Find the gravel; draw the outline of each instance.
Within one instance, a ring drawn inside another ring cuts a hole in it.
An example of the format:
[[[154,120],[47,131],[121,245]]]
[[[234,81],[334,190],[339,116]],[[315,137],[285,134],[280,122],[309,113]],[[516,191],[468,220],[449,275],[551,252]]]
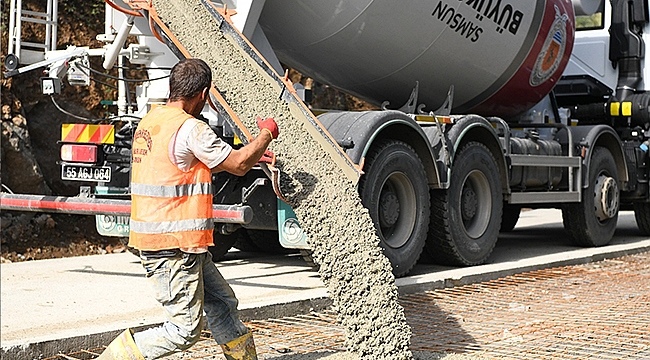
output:
[[[353,183],[349,181],[318,140],[312,136],[301,120],[294,117],[267,75],[263,74],[260,67],[256,64],[219,30],[217,24],[199,0],[154,0],[154,5],[162,19],[193,57],[204,59],[212,67],[214,83],[230,106],[253,135],[258,132],[254,117],[274,117],[281,131],[280,137],[270,145],[278,159],[277,167],[283,172],[282,188],[288,203],[292,206],[313,250],[313,258],[320,266],[320,275],[330,294],[340,322],[346,332],[346,347],[352,354],[337,354],[337,359],[357,358],[364,359],[412,359],[409,347],[411,331],[405,319],[403,309],[398,303],[398,295],[390,263],[378,246],[379,240],[368,212],[362,205]]]

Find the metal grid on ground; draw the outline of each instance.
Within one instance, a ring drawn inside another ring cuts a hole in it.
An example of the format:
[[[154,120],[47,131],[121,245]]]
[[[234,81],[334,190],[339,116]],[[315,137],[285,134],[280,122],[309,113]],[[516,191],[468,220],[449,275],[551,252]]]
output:
[[[414,332],[412,343],[414,349],[457,352],[473,352],[481,350],[488,356],[522,359],[599,359],[650,358],[650,257],[649,253],[585,265],[555,268],[530,272],[482,283],[407,296],[401,301]],[[429,314],[423,314],[419,309],[423,303],[428,303]]]
[[[650,252],[587,264],[532,271],[486,282],[402,296],[400,300],[413,331],[411,350],[473,354],[479,352],[484,356],[495,358],[526,359],[650,359]],[[336,315],[331,310],[299,316],[248,322],[248,326],[253,330],[261,360],[283,355],[328,350],[343,351],[344,332],[336,323]],[[171,357],[179,359],[203,359],[220,358],[220,349],[205,332],[205,338],[188,351]],[[90,352],[82,352],[50,358],[52,360],[93,358],[100,349]]]

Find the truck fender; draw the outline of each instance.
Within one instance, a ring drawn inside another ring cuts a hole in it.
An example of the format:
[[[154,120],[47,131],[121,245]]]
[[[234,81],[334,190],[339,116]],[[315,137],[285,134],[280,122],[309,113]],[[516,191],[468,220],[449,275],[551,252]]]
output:
[[[451,166],[448,167],[446,178],[450,178],[451,168],[453,166],[454,160],[457,150],[470,141],[475,141],[484,144],[490,151],[496,160],[500,175],[503,194],[505,195],[510,193],[507,164],[501,142],[492,124],[486,119],[477,115],[460,115],[452,117],[453,121],[452,125],[445,125],[450,128],[446,131],[446,137],[451,145]]]
[[[430,144],[426,135],[416,121],[403,112],[392,110],[382,110],[384,111],[342,112],[329,112],[319,115],[318,119],[347,154],[354,163],[363,165],[363,160],[374,142],[380,139],[391,139],[403,141],[413,147],[420,158],[427,174],[429,186],[435,188],[439,187],[440,179]]]
[[[591,162],[591,155],[595,147],[600,146],[608,149],[614,158],[617,165],[621,190],[625,189],[626,185],[629,180],[627,165],[622,146],[622,141],[616,132],[610,126],[604,125],[595,125],[591,126],[575,126],[569,127],[573,137],[574,145],[574,153],[578,155],[582,154],[582,181],[583,188],[587,188],[589,184],[588,170]],[[563,146],[566,147],[568,143],[567,137],[565,132],[562,131],[558,133],[558,137]]]

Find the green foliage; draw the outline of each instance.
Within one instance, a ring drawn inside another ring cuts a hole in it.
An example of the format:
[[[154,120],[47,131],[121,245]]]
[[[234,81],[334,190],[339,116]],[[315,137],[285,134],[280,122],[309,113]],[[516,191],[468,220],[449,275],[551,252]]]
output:
[[[594,14],[590,16],[576,16],[576,30],[591,29],[598,29],[603,27],[602,17],[602,13],[600,12]]]
[[[1,3],[1,8],[2,10],[0,16],[0,30],[3,34],[8,31],[9,18],[10,10],[10,1],[8,0],[2,0]]]
[[[74,15],[75,19],[89,25],[94,25],[99,22],[103,22],[103,17],[105,5],[104,0],[68,0],[59,2],[59,16]]]

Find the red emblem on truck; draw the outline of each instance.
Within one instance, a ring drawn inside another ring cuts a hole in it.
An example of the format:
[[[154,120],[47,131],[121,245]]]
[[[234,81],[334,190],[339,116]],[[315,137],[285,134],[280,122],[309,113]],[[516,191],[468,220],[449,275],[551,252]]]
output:
[[[568,14],[561,14],[558,7],[554,6],[556,12],[555,19],[548,34],[541,51],[532,70],[529,82],[532,87],[539,86],[550,78],[558,68],[561,62],[562,56],[566,47],[566,39],[567,35],[566,22],[568,19]]]

